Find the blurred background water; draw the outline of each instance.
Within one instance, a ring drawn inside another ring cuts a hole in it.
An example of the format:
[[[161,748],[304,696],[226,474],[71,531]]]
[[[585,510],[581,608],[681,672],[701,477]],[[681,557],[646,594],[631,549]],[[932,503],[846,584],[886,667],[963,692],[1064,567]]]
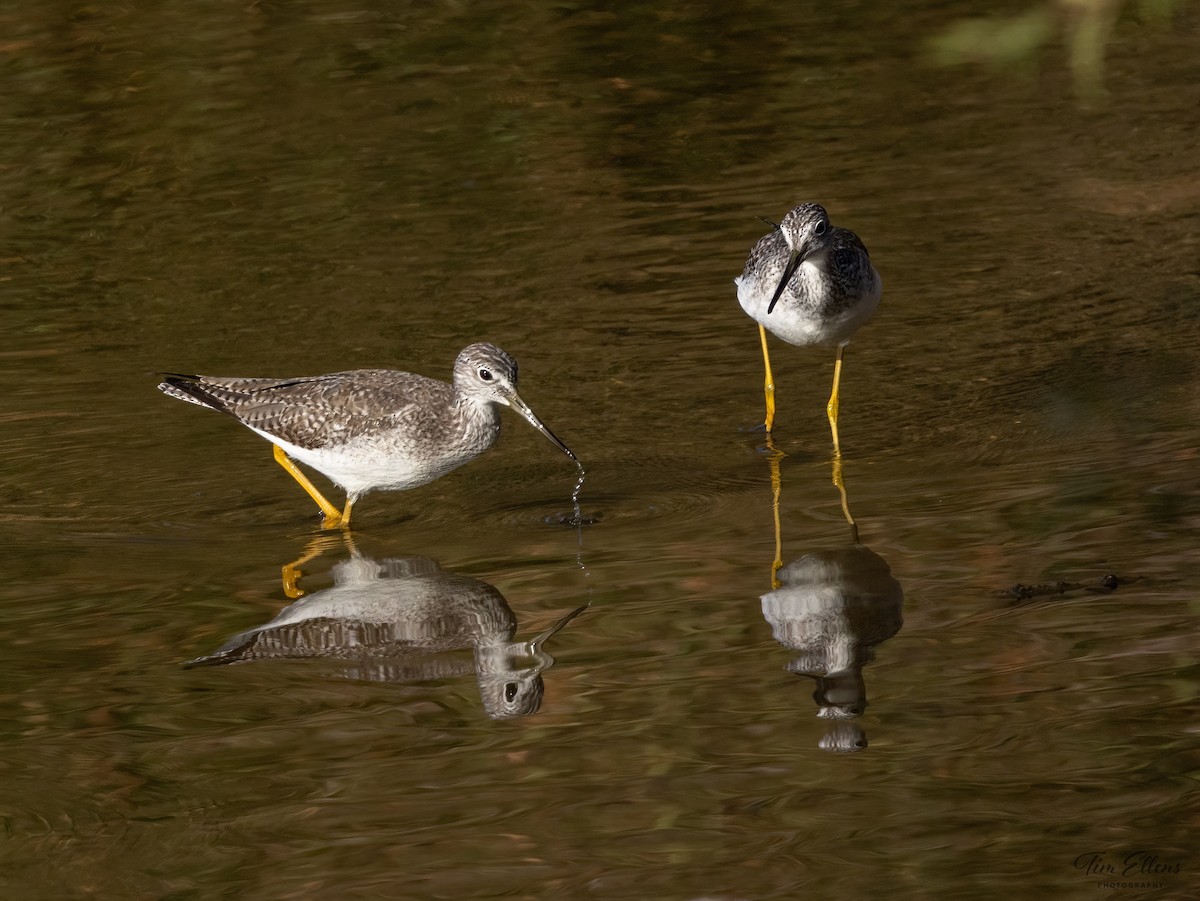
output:
[[[558,4],[332,2],[86,5],[0,2],[0,218],[1,542],[11,570],[0,582],[0,885],[11,898],[825,898],[1192,897],[1200,876],[1196,734],[1200,400],[1200,97],[1197,6],[1127,5],[1097,23],[1074,7],[1006,5],[977,33],[971,4]],[[417,492],[371,495],[356,508],[353,538],[320,534],[312,504],[271,460],[269,445],[232,422],[158,395],[156,371],[286,376],[389,366],[446,378],[458,349],[490,339],[521,360],[523,397],[586,464],[581,529],[572,528],[574,468],[513,415],[498,448]],[[847,350],[840,418],[845,480],[863,546],[852,547],[831,478],[825,415],[833,351],[772,346],[780,409],[772,452],[761,433],[762,365],[755,325],[737,306],[732,281],[765,225],[807,199],[862,236],[885,283],[882,307]],[[773,475],[778,479],[784,585],[773,589]],[[1028,39],[1023,56],[966,64],[1014,33]],[[1079,30],[1099,33],[1099,57],[1070,53]],[[289,597],[279,576],[295,562],[304,598]]]

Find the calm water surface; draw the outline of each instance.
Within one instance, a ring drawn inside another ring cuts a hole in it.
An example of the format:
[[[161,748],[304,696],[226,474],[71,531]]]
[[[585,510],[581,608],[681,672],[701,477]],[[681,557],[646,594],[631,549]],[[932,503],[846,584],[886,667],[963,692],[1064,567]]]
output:
[[[3,632],[0,638],[0,885],[10,898],[831,898],[1193,898],[1200,883],[1196,636],[1200,347],[1197,8],[1163,24],[1122,16],[1106,57],[1106,98],[1078,102],[1058,48],[1018,75],[932,67],[924,42],[974,6],[810,5],[375,4],[360,2],[88,5],[3,3],[0,262]],[[573,528],[573,466],[514,415],[495,451],[433,485],[360,502],[352,539],[320,534],[312,506],[249,431],[154,391],[157,370],[285,376],[385,365],[446,377],[460,347],[492,339],[522,361],[522,395],[588,467]],[[863,237],[885,282],[884,305],[847,351],[841,418],[845,482],[863,546],[852,546],[831,477],[825,404],[833,352],[772,345],[780,411],[772,448],[761,433],[762,367],[755,325],[737,308],[732,281],[765,225],[805,198]],[[773,591],[773,477],[778,489],[783,584]],[[288,597],[280,570],[295,563],[302,599]]]

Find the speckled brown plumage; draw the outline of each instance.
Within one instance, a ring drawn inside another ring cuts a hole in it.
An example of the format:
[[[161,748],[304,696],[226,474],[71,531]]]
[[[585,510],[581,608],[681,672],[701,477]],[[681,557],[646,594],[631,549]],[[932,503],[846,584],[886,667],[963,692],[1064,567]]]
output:
[[[414,438],[436,439],[451,434],[457,422],[454,417],[429,415],[434,410],[451,410],[455,400],[455,388],[448,383],[411,373],[377,369],[347,371],[311,377],[283,379],[259,378],[231,378],[167,374],[161,387],[166,394],[229,414],[247,426],[304,449],[331,448],[351,442],[361,436],[402,427]]]
[[[344,674],[354,679],[395,682],[448,678],[474,671],[484,707],[489,717],[502,718],[530,715],[538,710],[544,690],[542,673],[555,662],[541,645],[583,608],[578,608],[545,633],[531,640],[517,640],[517,620],[505,599],[494,586],[466,576],[443,571],[432,559],[414,558],[373,560],[356,554],[332,567],[333,585],[305,597],[281,611],[270,622],[233,637],[212,654],[188,662],[188,667],[282,659],[323,658],[344,661]],[[474,652],[473,662],[445,653],[467,647]]]
[[[342,516],[286,459],[276,456],[326,513],[326,525],[344,525],[349,519],[349,504],[368,491],[409,489],[423,485],[478,456],[494,444],[501,428],[497,405],[509,405],[573,459],[573,453],[543,425],[517,393],[517,362],[494,344],[481,343],[467,346],[456,358],[452,384],[407,372],[388,370],[354,370],[304,378],[236,378],[167,374],[158,388],[167,395],[228,414],[275,444],[283,453],[325,474],[348,492],[347,510]]]

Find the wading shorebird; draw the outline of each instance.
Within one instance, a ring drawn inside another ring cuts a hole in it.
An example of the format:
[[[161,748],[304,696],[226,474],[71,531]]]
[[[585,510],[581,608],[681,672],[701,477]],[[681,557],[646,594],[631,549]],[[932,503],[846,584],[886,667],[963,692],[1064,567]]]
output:
[[[540,421],[517,392],[518,372],[517,361],[492,343],[475,343],[462,350],[455,361],[452,384],[412,373],[392,370],[357,370],[300,378],[228,378],[164,373],[159,389],[167,395],[228,414],[274,444],[274,459],[297,480],[324,513],[323,528],[348,527],[353,503],[371,490],[405,490],[425,485],[482,454],[497,441],[501,424],[497,406],[510,406],[580,466],[573,452]],[[327,500],[292,460],[321,472],[346,491],[346,506],[341,512]]]
[[[840,453],[837,423],[839,387],[844,348],[856,331],[870,318],[879,304],[882,288],[881,278],[871,264],[866,247],[854,232],[831,225],[824,207],[806,202],[790,210],[777,226],[754,245],[741,276],[734,279],[740,306],[758,323],[765,367],[766,431],[771,432],[775,415],[774,385],[767,345],[766,330],[793,345],[837,346],[832,392],[826,408],[836,453]]]

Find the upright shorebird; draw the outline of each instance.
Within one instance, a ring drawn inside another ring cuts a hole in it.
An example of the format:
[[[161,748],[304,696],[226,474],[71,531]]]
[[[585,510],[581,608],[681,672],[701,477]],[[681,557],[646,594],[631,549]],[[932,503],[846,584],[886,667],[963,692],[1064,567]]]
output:
[[[882,283],[861,240],[851,231],[831,225],[825,209],[816,203],[804,203],[790,210],[777,227],[754,245],[741,277],[735,279],[740,306],[758,323],[765,366],[766,432],[771,432],[775,414],[774,386],[767,345],[766,330],[797,346],[817,345],[837,347],[832,392],[826,408],[836,454],[841,454],[837,426],[839,385],[844,348],[854,334],[871,316],[880,302]]]
[[[358,370],[291,379],[217,377],[165,374],[159,388],[167,395],[226,413],[273,443],[275,460],[294,477],[325,514],[324,528],[348,527],[353,503],[371,490],[401,490],[423,486],[480,455],[494,444],[500,432],[499,405],[510,406],[579,465],[572,451],[543,424],[517,393],[518,369],[516,361],[493,343],[476,343],[462,350],[455,361],[452,384],[411,373],[391,370]],[[346,491],[347,497],[343,512],[330,503],[289,457],[296,459],[329,477]]]

